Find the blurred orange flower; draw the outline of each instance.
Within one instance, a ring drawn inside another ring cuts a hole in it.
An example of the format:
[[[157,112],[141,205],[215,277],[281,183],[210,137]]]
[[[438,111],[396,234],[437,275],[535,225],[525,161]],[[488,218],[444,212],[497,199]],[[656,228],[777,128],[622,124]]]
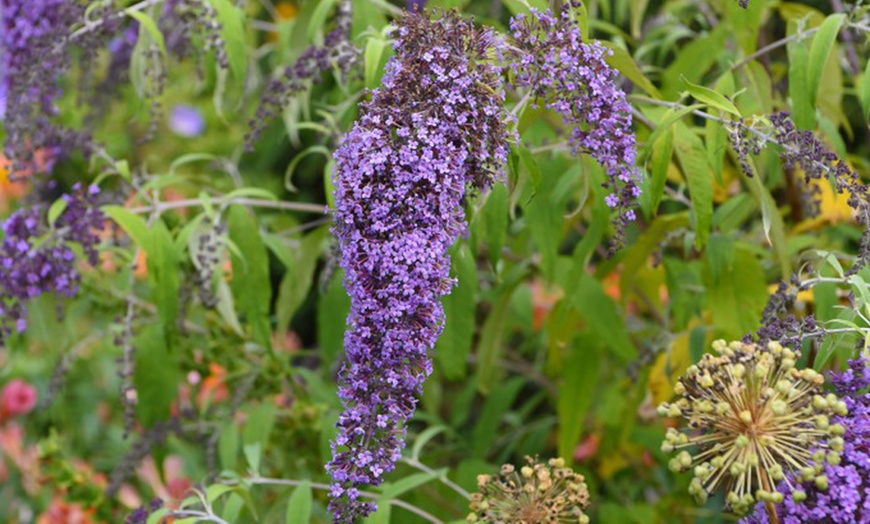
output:
[[[279,23],[296,19],[298,13],[298,7],[293,3],[285,1],[275,4],[275,14],[278,16],[275,22]],[[268,42],[276,42],[278,39],[278,33],[274,31],[268,33],[267,38]]]
[[[542,328],[546,319],[554,305],[561,299],[564,294],[563,290],[559,288],[553,288],[543,283],[539,280],[535,280],[530,283],[532,294],[532,329],[539,332]]]
[[[226,401],[229,397],[229,393],[225,382],[227,374],[226,370],[218,364],[213,362],[209,364],[209,375],[202,381],[202,385],[197,394],[197,402],[201,409],[207,402],[212,403]]]
[[[95,522],[90,518],[96,510],[95,508],[86,510],[77,504],[70,504],[57,497],[52,502],[49,508],[38,517],[36,523],[39,524],[89,524]]]
[[[21,485],[26,492],[32,495],[38,491],[39,487],[40,467],[37,447],[33,446],[24,447],[24,432],[22,427],[16,423],[12,423],[0,428],[0,459],[7,458],[21,474]]]
[[[10,180],[10,162],[0,153],[0,211],[7,210],[10,202],[25,195],[27,191],[27,184],[23,181],[19,180],[15,181]],[[20,178],[23,174],[19,173],[15,176]]]

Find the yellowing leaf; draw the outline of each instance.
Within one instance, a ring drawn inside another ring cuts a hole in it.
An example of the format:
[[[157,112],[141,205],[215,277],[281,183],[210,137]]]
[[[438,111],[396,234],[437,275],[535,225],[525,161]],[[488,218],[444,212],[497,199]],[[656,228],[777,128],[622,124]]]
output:
[[[670,399],[673,395],[673,389],[678,378],[691,363],[689,348],[689,341],[690,329],[674,339],[671,346],[670,351],[664,352],[657,357],[651,369],[647,386],[655,406]]]
[[[852,222],[854,218],[854,212],[847,202],[852,194],[848,191],[839,194],[834,190],[828,180],[812,180],[809,185],[811,189],[818,191],[818,196],[820,203],[819,212],[817,216],[806,219],[799,223],[795,228],[795,232],[799,233],[819,229],[828,225]],[[796,170],[795,174],[800,178],[802,170]]]

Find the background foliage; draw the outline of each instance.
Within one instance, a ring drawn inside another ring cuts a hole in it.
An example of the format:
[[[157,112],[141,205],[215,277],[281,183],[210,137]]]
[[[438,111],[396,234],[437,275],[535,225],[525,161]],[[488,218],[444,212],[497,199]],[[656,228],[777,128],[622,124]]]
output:
[[[605,175],[592,159],[566,153],[562,120],[546,110],[528,107],[519,118],[506,184],[467,202],[468,234],[453,247],[453,271],[460,283],[444,301],[448,321],[434,353],[436,365],[409,431],[405,459],[375,495],[381,508],[369,522],[425,522],[420,510],[443,522],[462,520],[469,510],[461,492],[475,490],[476,476],[527,456],[561,456],[586,477],[593,500],[590,514],[594,522],[720,522],[721,499],[698,508],[686,493],[689,479],[672,474],[659,447],[666,428],[654,408],[670,397],[675,378],[718,338],[735,340],[760,329],[766,304],[780,281],[818,279],[800,289],[792,314],[813,314],[828,336],[803,338],[805,361],[819,369],[839,368],[853,353],[867,326],[867,269],[847,276],[862,233],[844,196],[825,180],[813,181],[822,198],[818,215],[807,213],[800,169],[782,169],[778,146],[767,147],[752,160],[753,178],[744,173],[723,121],[756,119],[786,109],[800,129],[810,129],[862,175],[868,171],[870,92],[866,9],[833,2],[752,0],[745,10],[734,0],[591,0],[585,4],[585,36],[605,42],[633,107],[644,181],[638,220],[627,230],[627,244],[610,256],[611,217],[600,186]],[[106,106],[94,136],[105,148],[88,162],[78,156],[56,159],[53,190],[0,177],[0,209],[7,214],[29,199],[50,202],[75,182],[100,180],[113,228],[106,228],[100,267],[85,267],[82,290],[74,300],[43,295],[30,306],[28,331],[8,337],[0,351],[0,384],[18,377],[37,387],[38,410],[0,420],[0,519],[9,522],[120,522],[125,514],[156,496],[177,507],[219,516],[227,522],[326,522],[325,465],[339,409],[335,382],[349,302],[336,267],[330,225],[332,148],[353,121],[366,88],[376,87],[391,50],[385,28],[402,6],[385,1],[353,0],[352,43],[361,50],[361,62],[345,79],[335,70],[294,97],[248,153],[243,146],[249,123],[272,72],[290,63],[330,31],[337,0],[288,2],[213,0],[230,68],[220,71],[211,51],[200,60],[168,58],[161,111],[153,113],[142,51],[133,51],[129,82]],[[510,16],[529,8],[523,0],[430,0],[429,8],[458,10],[503,31]],[[198,297],[192,284],[209,241],[218,255],[212,303]],[[86,119],[76,97],[79,69],[73,67],[65,82],[59,115],[73,127]],[[174,130],[170,118],[183,103],[204,119],[201,133]],[[140,38],[162,42],[153,8],[134,11]],[[119,394],[132,379],[136,402]],[[119,373],[131,357],[135,367],[131,378]],[[153,139],[140,143],[153,119]],[[529,5],[546,8],[545,0],[527,0]]]

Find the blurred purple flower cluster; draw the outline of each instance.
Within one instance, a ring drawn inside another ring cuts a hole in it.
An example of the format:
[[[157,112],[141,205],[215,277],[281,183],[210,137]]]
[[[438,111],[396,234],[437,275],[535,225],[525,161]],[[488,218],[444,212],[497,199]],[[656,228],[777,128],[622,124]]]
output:
[[[636,150],[635,137],[632,131],[632,114],[625,94],[616,84],[617,71],[604,62],[610,51],[596,42],[584,43],[579,26],[573,17],[571,6],[580,2],[573,1],[566,4],[558,17],[549,11],[541,12],[533,9],[530,17],[519,14],[510,21],[514,45],[506,47],[506,57],[515,76],[515,84],[530,89],[532,95],[545,101],[546,107],[558,113],[571,128],[570,141],[575,154],[588,153],[603,167],[609,180],[603,186],[611,192],[606,198],[607,205],[619,212],[616,222],[616,244],[623,240],[625,227],[636,218],[632,208],[641,192],[638,185],[640,175],[635,166]]]
[[[5,154],[13,163],[13,171],[39,167],[33,161],[34,152],[43,149],[59,152],[81,150],[87,153],[90,145],[90,136],[86,131],[74,130],[60,125],[55,119],[57,111],[55,104],[61,93],[59,78],[68,70],[71,60],[69,37],[72,29],[84,16],[86,4],[61,0],[0,0],[0,70],[2,74],[4,105]],[[76,42],[81,48],[82,71],[93,71],[92,62],[97,52],[120,27],[116,17],[105,17],[105,22],[86,32]],[[106,5],[92,10],[91,16],[101,20],[112,6]]]
[[[849,361],[849,369],[842,373],[832,373],[831,379],[837,394],[848,406],[848,414],[831,418],[830,424],[841,424],[845,429],[843,449],[840,464],[824,464],[824,473],[829,481],[827,490],[821,491],[808,484],[802,487],[808,497],[802,502],[796,502],[786,496],[783,505],[776,507],[781,524],[799,524],[818,523],[849,524],[870,522],[870,392],[870,359],[863,355],[861,359]],[[743,520],[744,524],[767,524],[771,521],[763,505],[759,505],[752,517]],[[778,489],[783,492],[789,491],[783,483]]]
[[[3,240],[0,246],[0,332],[23,331],[26,327],[27,302],[45,293],[53,292],[72,297],[78,290],[80,275],[75,265],[76,256],[69,242],[80,244],[91,266],[98,263],[99,229],[103,227],[103,214],[97,207],[96,198],[99,192],[96,186],[84,188],[77,184],[72,194],[63,196],[66,206],[50,229],[44,221],[44,206],[35,206],[17,211],[2,224]]]
[[[492,31],[476,29],[471,22],[449,13],[435,21],[414,13],[399,20],[394,34],[396,55],[387,64],[381,87],[372,92],[372,101],[363,104],[363,114],[336,152],[336,207],[334,232],[339,239],[346,286],[352,303],[345,340],[348,361],[341,373],[339,394],[346,409],[339,419],[331,463],[327,467],[333,478],[330,509],[336,522],[354,522],[374,510],[374,504],[360,502],[359,485],[380,485],[385,474],[393,470],[404,446],[405,422],[412,416],[424,381],[433,369],[428,353],[440,334],[445,316],[439,299],[451,291],[449,247],[466,228],[462,204],[468,188],[483,190],[502,177],[508,151],[500,68],[487,60],[496,44]]]

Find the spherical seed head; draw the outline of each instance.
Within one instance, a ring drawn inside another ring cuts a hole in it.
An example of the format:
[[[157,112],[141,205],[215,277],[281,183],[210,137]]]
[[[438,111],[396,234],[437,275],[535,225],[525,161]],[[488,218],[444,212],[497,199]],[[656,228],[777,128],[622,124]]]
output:
[[[564,466],[563,459],[552,459],[545,464],[526,456],[526,465],[518,469],[510,465],[503,466],[499,475],[477,477],[479,480],[485,478],[485,482],[479,484],[479,493],[472,494],[470,507],[472,512],[468,517],[468,522],[589,522],[584,512],[588,505],[589,497],[588,489],[583,476]]]
[[[710,494],[721,487],[725,490],[728,508],[740,514],[749,510],[758,499],[779,504],[784,498],[774,490],[793,471],[822,489],[828,481],[821,475],[823,462],[837,461],[838,436],[842,430],[830,421],[842,403],[837,397],[827,398],[822,390],[823,376],[811,369],[798,370],[794,368],[798,354],[774,342],[764,346],[735,342],[716,341],[713,345],[716,354],[706,354],[697,365],[690,366],[675,388],[679,401],[663,405],[659,412],[685,419],[689,429],[684,432],[669,430],[661,449],[678,453],[668,466],[675,471],[692,471],[694,476],[689,491],[700,503],[705,502]]]

